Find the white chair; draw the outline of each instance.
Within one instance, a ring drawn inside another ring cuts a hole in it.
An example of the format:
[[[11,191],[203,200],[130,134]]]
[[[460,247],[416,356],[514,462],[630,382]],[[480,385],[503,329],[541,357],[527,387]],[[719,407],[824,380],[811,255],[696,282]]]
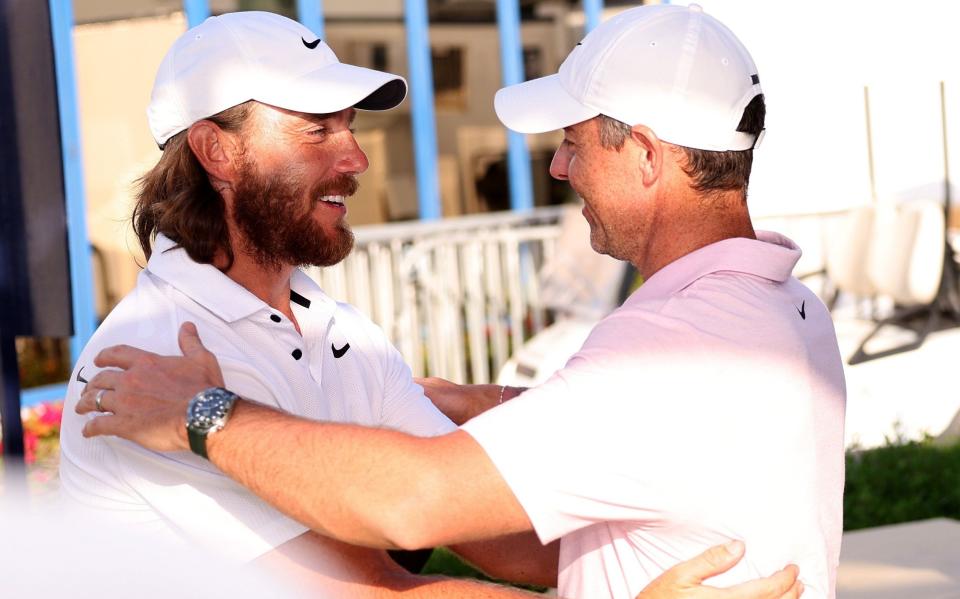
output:
[[[845,214],[827,226],[824,254],[825,271],[834,289],[833,297],[828,300],[828,305],[832,310],[840,293],[848,293],[860,298],[874,297],[876,292],[865,267],[869,260],[874,222],[874,208],[871,204],[852,208]]]
[[[893,299],[895,306],[894,314],[878,322],[875,328],[862,342],[849,361],[851,365],[915,349],[921,346],[929,334],[938,328],[944,311],[948,311],[956,322],[960,322],[960,303],[957,296],[957,267],[952,250],[946,241],[946,225],[943,205],[939,201],[917,200],[895,205],[881,205],[875,210],[865,271],[869,282],[875,292]],[[916,335],[912,341],[874,352],[867,351],[866,346],[885,326],[896,326],[912,330]]]

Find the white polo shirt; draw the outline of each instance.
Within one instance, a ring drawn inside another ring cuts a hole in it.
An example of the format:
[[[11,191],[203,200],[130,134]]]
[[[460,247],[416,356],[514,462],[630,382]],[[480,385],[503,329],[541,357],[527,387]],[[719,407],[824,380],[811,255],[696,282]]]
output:
[[[219,359],[227,387],[242,396],[309,418],[396,429],[423,437],[451,432],[456,427],[427,400],[399,353],[376,325],[350,305],[333,301],[306,275],[297,269],[291,279],[291,304],[303,335],[298,334],[291,321],[212,266],[195,263],[168,239],[159,235],[146,269],[140,274],[135,289],[108,315],[82,353],[69,383],[61,435],[61,484],[65,494],[90,507],[112,511],[129,522],[162,535],[175,536],[243,560],[251,560],[306,531],[304,526],[284,516],[218,471],[211,463],[190,453],[158,454],[116,438],[84,439],[80,433],[86,418],[73,412],[85,382],[98,372],[92,361],[101,350],[114,344],[127,344],[165,355],[179,355],[177,333],[181,322],[196,322],[202,341]]]
[[[740,538],[746,542],[746,557],[729,572],[710,581],[722,587],[770,574],[791,562],[799,565],[806,598],[833,598],[841,538],[844,471],[843,430],[846,391],[842,366],[830,314],[814,294],[790,275],[801,251],[780,235],[759,233],[760,240],[728,239],[690,253],[654,274],[616,311],[597,325],[579,352],[546,383],[462,426],[482,445],[526,511],[543,543],[561,538],[559,595],[573,599],[632,598],[663,570],[718,543]]]

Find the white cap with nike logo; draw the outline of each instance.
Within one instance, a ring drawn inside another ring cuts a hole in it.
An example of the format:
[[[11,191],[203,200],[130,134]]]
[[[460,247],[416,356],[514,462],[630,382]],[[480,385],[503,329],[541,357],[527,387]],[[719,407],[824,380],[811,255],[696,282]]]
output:
[[[754,148],[760,137],[737,130],[745,108],[754,97],[762,93],[755,63],[745,47],[727,27],[697,6],[651,5],[627,10],[600,25],[577,44],[555,74],[501,89],[494,98],[497,115],[508,128],[524,133],[537,133],[564,128],[603,114],[632,126],[643,125],[650,127],[660,139],[681,146],[712,151],[740,151]]]
[[[368,110],[385,110],[397,106],[406,95],[406,81],[400,76],[339,62],[333,51],[304,25],[275,13],[248,11],[211,17],[183,34],[174,42],[158,69],[147,113],[152,134],[161,148],[169,138],[190,127],[193,123],[250,100],[294,111],[317,114],[333,113],[350,107]]]

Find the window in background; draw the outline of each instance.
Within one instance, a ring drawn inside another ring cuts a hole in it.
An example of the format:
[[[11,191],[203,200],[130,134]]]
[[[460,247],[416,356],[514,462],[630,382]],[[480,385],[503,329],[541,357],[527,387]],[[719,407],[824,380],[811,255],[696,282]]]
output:
[[[433,47],[431,51],[432,57],[435,106],[439,109],[461,111],[465,111],[467,106],[466,101],[467,97],[464,72],[464,52],[462,47],[452,46],[448,47]]]

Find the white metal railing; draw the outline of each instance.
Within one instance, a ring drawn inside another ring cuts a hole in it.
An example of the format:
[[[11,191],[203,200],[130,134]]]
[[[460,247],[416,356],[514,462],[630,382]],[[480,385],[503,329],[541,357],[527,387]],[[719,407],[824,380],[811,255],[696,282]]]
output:
[[[440,376],[458,382],[489,383],[517,347],[545,326],[546,311],[540,297],[536,273],[554,253],[563,207],[547,207],[524,213],[509,212],[468,216],[440,221],[399,223],[355,228],[356,248],[341,264],[322,269],[314,268],[307,271],[331,297],[351,303],[381,326],[411,367],[415,376]]]
[[[351,303],[381,326],[411,367],[415,376],[440,376],[458,382],[484,383],[493,381],[501,367],[524,342],[547,325],[548,308],[554,308],[537,273],[557,255],[562,216],[569,207],[547,207],[523,213],[507,212],[466,216],[438,221],[423,221],[356,227],[356,248],[345,261],[332,267],[307,270],[331,297]],[[840,212],[762,217],[755,220],[756,228],[780,231],[795,239],[806,251],[795,273],[799,274],[822,270],[826,240],[823,227]],[[560,280],[569,287],[571,301],[583,304],[585,313],[598,305],[584,294],[572,294],[577,284],[595,287],[598,295],[610,294],[580,272],[581,281]],[[578,255],[563,257],[567,260],[588,260]]]

